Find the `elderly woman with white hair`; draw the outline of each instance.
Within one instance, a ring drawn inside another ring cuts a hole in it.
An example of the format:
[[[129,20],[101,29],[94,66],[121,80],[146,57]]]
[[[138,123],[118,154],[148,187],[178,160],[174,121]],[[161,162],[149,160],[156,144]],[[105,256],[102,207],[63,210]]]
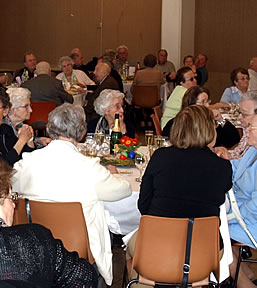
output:
[[[88,132],[92,133],[99,132],[103,132],[106,134],[110,134],[112,130],[114,123],[115,118],[115,114],[119,114],[120,126],[122,135],[126,135],[132,138],[136,137],[135,136],[135,130],[133,126],[129,122],[124,119],[124,94],[117,90],[107,89],[103,90],[95,101],[94,104],[95,111],[101,116],[88,122]]]
[[[84,109],[80,106],[68,104],[63,104],[52,111],[49,115],[49,120],[47,126],[48,133],[53,140],[49,145],[42,149],[39,149],[31,153],[23,153],[23,159],[16,163],[14,167],[17,171],[13,179],[13,187],[14,191],[21,192],[24,197],[37,200],[51,201],[72,202],[77,201],[81,202],[88,230],[90,246],[93,255],[98,269],[108,285],[111,285],[112,279],[112,254],[111,249],[110,236],[105,216],[103,201],[115,201],[127,197],[131,194],[131,190],[130,185],[121,175],[117,174],[117,169],[113,166],[102,166],[98,157],[93,158],[85,156],[78,151],[77,144],[82,139],[86,132],[86,125]]]
[[[31,100],[31,93],[27,88],[23,88],[19,87],[20,88],[10,88],[6,91],[10,98],[11,106],[7,115],[4,120],[4,123],[7,124],[13,128],[14,135],[15,134],[18,138],[19,130],[24,124],[23,122],[30,119],[30,116],[32,112],[32,108],[30,98]],[[34,137],[31,142],[34,142],[35,148],[41,148],[49,143],[50,143],[51,139],[46,137]],[[26,126],[30,127],[31,130],[33,128],[27,125]]]
[[[11,108],[12,104],[8,95],[4,89],[0,89],[0,156],[12,166],[16,162],[21,159],[21,154],[24,152],[32,152],[35,148],[33,141],[31,141],[31,137],[33,140],[33,130],[31,126],[25,125],[21,127],[13,126],[13,127],[3,122],[3,118],[7,116],[9,109],[12,109],[15,113],[19,114],[26,113],[30,114],[31,110],[29,99],[22,101],[18,105]],[[24,90],[29,93],[31,93],[27,89],[19,88]]]
[[[87,84],[88,85],[95,85],[95,82],[90,79],[83,71],[75,69],[74,71],[73,66],[74,63],[72,59],[68,56],[64,56],[59,59],[59,64],[60,70],[61,68],[63,72],[59,73],[56,77],[57,79],[62,81],[67,82],[71,85],[69,86],[77,85],[81,87],[81,88],[85,88]]]

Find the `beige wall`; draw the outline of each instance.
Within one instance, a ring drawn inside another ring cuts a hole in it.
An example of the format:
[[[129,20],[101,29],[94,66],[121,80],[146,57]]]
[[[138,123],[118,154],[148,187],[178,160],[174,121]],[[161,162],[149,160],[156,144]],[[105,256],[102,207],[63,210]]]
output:
[[[195,54],[202,52],[208,55],[209,59],[208,64],[209,76],[209,80],[206,86],[210,88],[213,101],[218,101],[226,86],[230,86],[230,72],[235,68],[240,66],[248,68],[250,58],[257,55],[256,19],[257,4],[257,0],[197,0],[195,9],[196,13],[195,20]]]
[[[15,0],[11,1],[5,1],[4,10],[1,14],[0,20],[1,34],[0,57],[0,67],[13,63],[22,62],[24,52],[32,50],[35,54],[38,60],[46,60],[55,66],[61,56],[69,54],[71,49],[75,47],[80,47],[83,53],[86,61],[90,60],[93,56],[100,56],[106,48],[116,49],[119,44],[126,44],[129,48],[129,58],[135,62],[140,61],[142,65],[144,55],[148,53],[155,53],[160,47],[161,13],[161,0],[51,0]]]

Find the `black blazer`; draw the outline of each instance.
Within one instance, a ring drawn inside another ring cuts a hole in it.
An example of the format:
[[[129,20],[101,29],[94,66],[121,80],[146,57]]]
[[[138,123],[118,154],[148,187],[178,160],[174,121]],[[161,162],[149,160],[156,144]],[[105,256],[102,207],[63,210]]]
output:
[[[162,148],[155,151],[147,167],[142,180],[138,203],[138,207],[142,215],[146,214],[156,216],[180,218],[195,217],[219,216],[219,207],[225,200],[225,194],[232,186],[232,169],[230,161],[220,158],[208,148],[197,148],[181,149],[174,147]]]

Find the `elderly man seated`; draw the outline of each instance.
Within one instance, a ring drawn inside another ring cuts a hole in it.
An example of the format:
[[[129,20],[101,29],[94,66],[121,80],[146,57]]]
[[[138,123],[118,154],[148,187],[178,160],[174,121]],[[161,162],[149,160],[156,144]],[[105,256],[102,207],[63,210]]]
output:
[[[49,121],[47,127],[48,132],[53,141],[46,147],[31,153],[24,153],[22,160],[16,163],[15,168],[17,172],[14,176],[13,181],[13,190],[19,192],[26,198],[46,201],[81,202],[88,230],[90,247],[100,273],[103,277],[107,285],[111,285],[112,281],[112,254],[111,249],[110,236],[105,216],[103,201],[115,201],[127,197],[131,194],[130,184],[119,175],[116,168],[112,166],[103,167],[100,163],[100,159],[87,157],[80,153],[77,148],[77,144],[86,133],[86,128],[85,115],[82,107],[70,104],[63,104],[52,111],[49,115]]]
[[[95,111],[94,108],[94,102],[97,97],[98,97],[102,90],[107,89],[119,90],[119,86],[117,81],[111,76],[110,77],[111,67],[106,63],[98,63],[94,71],[95,77],[98,83],[98,87],[96,89],[93,93],[89,93],[87,94],[87,98],[88,102],[85,108],[86,117],[87,121],[93,120],[99,116]]]
[[[36,64],[36,72],[38,76],[22,84],[22,87],[29,89],[31,92],[31,101],[38,101],[43,102],[56,101],[57,107],[65,102],[73,103],[73,97],[65,91],[61,81],[51,77],[51,70],[50,66],[48,62],[43,61]]]
[[[174,84],[176,75],[176,70],[174,64],[170,61],[167,60],[168,56],[168,53],[166,49],[160,49],[158,52],[158,62],[155,67],[161,71],[165,77],[168,83],[169,90],[172,92],[174,88]]]
[[[19,81],[24,82],[35,77],[35,71],[37,62],[35,57],[33,53],[32,52],[28,52],[24,54],[24,68],[22,68],[15,73],[14,80],[16,80],[19,82]],[[19,76],[18,80],[15,78]]]
[[[84,58],[82,53],[80,49],[79,48],[76,48],[72,49],[70,57],[71,57],[74,62],[73,68],[76,69],[80,70],[84,72],[90,77],[90,72],[93,72],[97,63],[97,57],[93,57],[93,59],[86,64],[84,64]]]
[[[114,67],[118,72],[122,69],[123,65],[127,62],[129,66],[135,66],[135,65],[131,63],[128,59],[128,47],[125,45],[120,45],[117,49],[117,61]]]

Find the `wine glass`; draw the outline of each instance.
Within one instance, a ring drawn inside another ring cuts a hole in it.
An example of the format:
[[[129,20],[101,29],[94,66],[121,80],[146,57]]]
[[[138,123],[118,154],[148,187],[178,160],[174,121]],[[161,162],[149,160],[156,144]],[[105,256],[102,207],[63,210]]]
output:
[[[136,167],[139,171],[139,177],[135,179],[137,182],[141,182],[142,180],[142,174],[144,167],[145,169],[146,163],[146,158],[141,152],[140,154],[136,154],[135,157],[135,163]]]
[[[145,133],[145,140],[146,144],[148,147],[153,144],[154,134],[153,136],[153,131],[151,130],[146,130]]]

